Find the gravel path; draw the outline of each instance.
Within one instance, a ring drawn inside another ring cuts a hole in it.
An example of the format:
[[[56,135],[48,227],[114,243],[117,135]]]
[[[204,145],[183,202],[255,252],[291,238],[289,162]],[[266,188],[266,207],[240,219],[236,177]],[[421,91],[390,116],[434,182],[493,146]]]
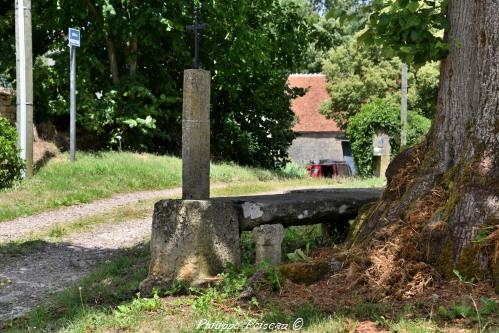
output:
[[[116,224],[98,226],[92,231],[75,234],[63,239],[61,243],[49,243],[42,249],[16,259],[0,267],[0,282],[4,282],[4,286],[0,286],[0,321],[12,319],[23,315],[42,303],[52,293],[72,285],[79,279],[91,273],[98,264],[111,259],[124,249],[133,247],[143,243],[150,233],[151,227],[151,218],[134,220]]]
[[[63,224],[85,217],[104,212],[140,201],[162,197],[169,197],[181,194],[181,188],[173,188],[173,189],[153,191],[145,191],[118,195],[111,198],[95,201],[91,203],[62,208],[45,212],[31,216],[18,218],[14,220],[4,222],[0,222],[0,242],[10,241],[21,238],[35,232],[39,232],[54,226]]]

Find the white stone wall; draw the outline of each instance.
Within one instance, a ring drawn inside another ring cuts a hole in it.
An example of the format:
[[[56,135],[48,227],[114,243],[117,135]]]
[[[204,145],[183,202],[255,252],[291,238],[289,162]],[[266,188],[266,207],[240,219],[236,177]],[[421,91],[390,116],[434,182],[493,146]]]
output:
[[[300,165],[306,165],[312,160],[324,160],[329,159],[339,161],[344,161],[343,152],[341,142],[346,139],[344,133],[339,132],[328,132],[324,133],[298,133],[296,138],[293,142],[288,151],[291,160]]]

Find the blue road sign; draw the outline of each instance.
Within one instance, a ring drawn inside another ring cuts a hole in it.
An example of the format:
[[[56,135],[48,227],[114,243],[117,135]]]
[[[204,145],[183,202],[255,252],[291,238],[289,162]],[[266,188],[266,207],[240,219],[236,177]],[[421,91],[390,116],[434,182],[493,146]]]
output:
[[[80,47],[80,30],[72,28],[69,28],[69,45],[71,46]]]

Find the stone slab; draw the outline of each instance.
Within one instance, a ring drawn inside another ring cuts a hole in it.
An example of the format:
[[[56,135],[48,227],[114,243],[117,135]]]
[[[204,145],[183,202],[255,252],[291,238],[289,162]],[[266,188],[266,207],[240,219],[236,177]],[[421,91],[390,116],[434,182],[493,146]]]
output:
[[[329,224],[356,218],[359,209],[364,205],[378,200],[384,189],[372,188],[370,189],[329,189],[313,190],[291,191],[284,194],[275,195],[217,198],[217,200],[233,202],[239,211],[240,230],[250,231],[257,226],[267,224],[282,224],[284,227],[324,223]]]

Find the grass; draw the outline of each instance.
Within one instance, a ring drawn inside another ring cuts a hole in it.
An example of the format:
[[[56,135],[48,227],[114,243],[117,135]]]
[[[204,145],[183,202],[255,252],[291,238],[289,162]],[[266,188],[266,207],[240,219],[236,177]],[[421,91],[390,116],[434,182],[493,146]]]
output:
[[[181,186],[181,160],[175,157],[128,153],[105,152],[97,154],[79,154],[77,162],[73,164],[69,162],[68,155],[62,155],[52,160],[37,172],[34,177],[18,184],[13,188],[0,191],[0,222],[34,214],[59,207],[91,202],[97,199],[108,198],[115,194],[146,190],[157,190],[177,187]],[[305,177],[301,169],[290,167],[282,171],[275,172],[256,168],[242,167],[231,164],[214,164],[211,169],[211,183],[224,183],[241,186],[231,186],[233,193],[214,190],[213,195],[266,191],[291,186],[310,186],[334,184],[338,186],[362,187],[383,186],[385,181],[379,179],[357,180],[318,180]]]
[[[18,184],[13,188],[0,191],[0,222],[58,207],[90,202],[97,199],[111,197],[113,194],[146,190],[156,190],[177,187],[181,185],[181,160],[174,157],[144,154],[105,152],[97,154],[79,154],[77,162],[73,164],[69,162],[68,155],[62,155],[52,160],[45,166],[38,171],[34,177]],[[299,176],[294,171],[277,173],[262,169],[242,167],[229,164],[218,164],[212,166],[211,179],[214,183],[254,182],[274,180]]]

